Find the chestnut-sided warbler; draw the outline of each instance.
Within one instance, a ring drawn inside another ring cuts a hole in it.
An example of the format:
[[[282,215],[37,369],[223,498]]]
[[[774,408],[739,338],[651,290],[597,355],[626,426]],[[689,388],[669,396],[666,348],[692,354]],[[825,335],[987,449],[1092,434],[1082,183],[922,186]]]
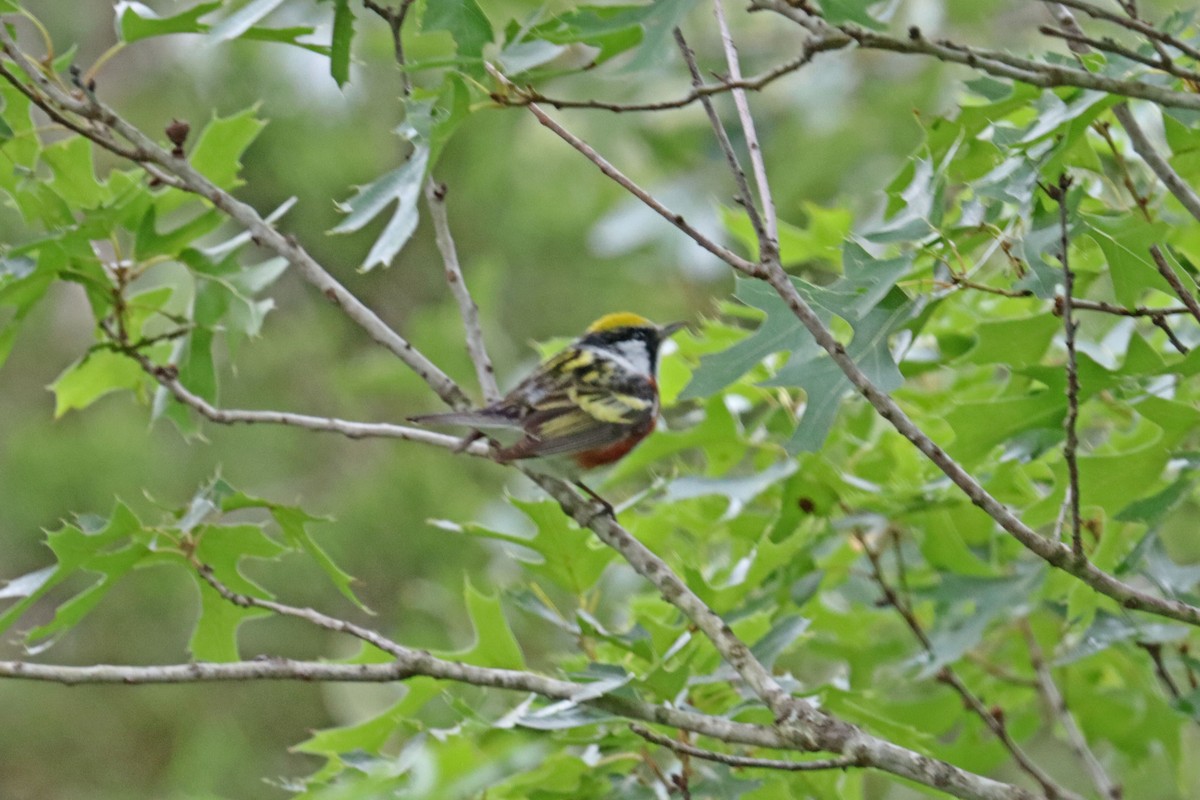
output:
[[[484,436],[483,430],[495,430],[498,439],[517,437],[514,443],[495,447],[490,455],[501,463],[523,459],[540,459],[557,464],[551,471],[569,474],[615,462],[627,454],[655,428],[659,409],[656,368],[659,345],[686,323],[680,322],[659,326],[636,314],[624,312],[605,315],[594,322],[578,340],[548,359],[500,400],[480,409],[409,417],[410,422],[467,426],[478,430],[463,441],[463,447]]]

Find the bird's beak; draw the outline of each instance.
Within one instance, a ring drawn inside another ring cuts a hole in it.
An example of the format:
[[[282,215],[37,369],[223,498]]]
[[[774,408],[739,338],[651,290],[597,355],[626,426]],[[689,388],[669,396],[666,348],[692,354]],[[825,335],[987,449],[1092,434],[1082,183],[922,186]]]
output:
[[[668,338],[674,333],[688,325],[687,321],[678,321],[664,325],[659,328],[659,337],[662,341]]]

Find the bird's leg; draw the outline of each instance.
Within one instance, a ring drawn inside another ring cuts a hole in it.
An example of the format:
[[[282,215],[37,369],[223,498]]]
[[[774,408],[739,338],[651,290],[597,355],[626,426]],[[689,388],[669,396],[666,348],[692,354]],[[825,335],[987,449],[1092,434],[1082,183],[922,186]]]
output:
[[[464,437],[455,447],[453,451],[455,453],[462,453],[472,444],[486,435],[483,432],[476,430]]]
[[[605,499],[580,480],[575,480],[573,484],[580,489],[591,498],[600,504],[602,508],[588,519],[586,524],[590,524],[596,517],[606,514],[616,521],[616,513],[614,507]]]

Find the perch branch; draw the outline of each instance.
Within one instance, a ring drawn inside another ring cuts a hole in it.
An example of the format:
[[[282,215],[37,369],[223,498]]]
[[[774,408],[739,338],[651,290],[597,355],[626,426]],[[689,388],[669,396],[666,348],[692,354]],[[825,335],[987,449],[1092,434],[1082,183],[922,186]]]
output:
[[[442,434],[422,429],[388,423],[370,423],[271,410],[242,410],[218,408],[182,385],[174,367],[158,365],[131,346],[117,345],[117,349],[137,362],[143,370],[157,381],[179,401],[213,422],[229,425],[246,424],[276,424],[314,431],[336,433],[352,439],[373,438],[391,438],[428,444],[453,450],[461,448],[461,437]],[[476,442],[464,451],[474,456],[487,457],[488,451],[484,442]]]

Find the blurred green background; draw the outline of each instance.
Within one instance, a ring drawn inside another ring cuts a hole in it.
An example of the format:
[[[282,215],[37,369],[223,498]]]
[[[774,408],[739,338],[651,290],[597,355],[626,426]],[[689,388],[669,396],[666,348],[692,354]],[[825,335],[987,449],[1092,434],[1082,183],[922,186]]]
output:
[[[389,441],[359,441],[274,427],[204,427],[205,441],[187,442],[166,422],[150,427],[146,405],[120,394],[56,421],[48,386],[94,339],[82,292],[61,285],[25,328],[0,380],[0,578],[12,578],[49,564],[41,533],[74,512],[109,513],[117,496],[151,519],[158,504],[178,505],[217,471],[242,490],[335,518],[314,531],[337,561],[360,580],[360,594],[378,614],[371,623],[413,647],[451,648],[471,639],[462,601],[464,580],[486,591],[504,578],[479,539],[455,536],[427,525],[428,518],[496,514],[508,475],[500,468],[420,446]],[[355,3],[359,31],[352,84],[339,92],[323,59],[291,48],[242,42],[220,45],[185,37],[144,41],[122,52],[99,72],[97,93],[146,130],[157,133],[174,117],[201,124],[258,103],[268,126],[246,155],[242,198],[265,213],[294,195],[299,201],[282,222],[329,270],[467,387],[473,376],[427,222],[390,269],[356,272],[381,222],[351,237],[325,234],[340,218],[333,204],[399,161],[397,80],[387,28]],[[503,384],[510,385],[536,358],[531,342],[575,334],[599,314],[624,308],[661,320],[702,316],[727,295],[733,280],[673,229],[629,201],[593,168],[520,109],[474,113],[446,151],[435,174],[448,184],[451,224]],[[392,688],[258,683],[177,687],[79,687],[0,681],[0,799],[286,797],[277,782],[315,770],[318,762],[286,751],[310,729],[354,720],[395,692]],[[878,213],[879,192],[921,137],[921,120],[953,108],[953,75],[922,60],[844,52],[826,56],[753,98],[782,219],[803,223],[808,203]],[[272,292],[277,304],[263,332],[222,374],[222,404],[394,422],[439,407],[430,391],[297,277],[286,275]],[[716,233],[718,207],[731,204],[731,187],[700,107],[666,113],[620,116],[598,111],[558,112],[565,124],[691,220]],[[161,568],[141,571],[121,584],[83,624],[54,645],[51,658],[59,663],[168,663],[182,661],[198,599],[190,584]],[[896,22],[954,33],[966,40],[1017,49],[1043,19],[1039,2],[900,2]],[[61,52],[77,45],[76,62],[86,68],[115,42],[110,3],[31,2]],[[667,98],[684,94],[688,82],[676,54],[664,53],[657,83],[632,85],[618,64],[546,90],[575,98]],[[311,565],[299,558],[259,568],[255,575],[287,601],[362,620]],[[307,657],[344,653],[349,645],[294,622],[271,620],[243,628],[244,651]],[[745,15],[731,5],[749,75],[794,54],[795,30],[766,15]],[[329,5],[289,4],[276,23],[328,18]],[[531,12],[539,3],[484,0],[494,22]],[[539,625],[517,617],[513,625],[536,658]],[[14,212],[2,211],[0,229],[8,242],[24,240]],[[716,64],[718,41],[692,40],[705,63]],[[160,14],[175,12],[190,3],[151,2]],[[709,31],[707,7],[697,10],[695,30]],[[22,655],[4,640],[0,659]]]

